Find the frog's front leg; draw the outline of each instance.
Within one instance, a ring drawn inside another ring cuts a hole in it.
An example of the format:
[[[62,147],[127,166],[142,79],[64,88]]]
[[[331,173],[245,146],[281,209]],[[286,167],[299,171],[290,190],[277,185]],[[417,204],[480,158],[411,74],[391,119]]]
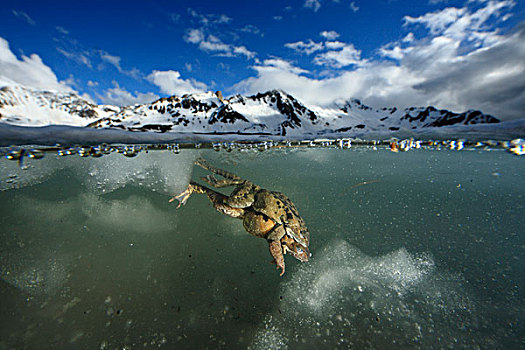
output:
[[[272,240],[274,241],[269,241],[269,249],[271,254],[274,259],[273,263],[274,262],[277,266],[277,269],[281,269],[280,277],[281,276],[283,276],[285,272],[285,268],[284,257],[282,250],[282,246],[279,240]]]

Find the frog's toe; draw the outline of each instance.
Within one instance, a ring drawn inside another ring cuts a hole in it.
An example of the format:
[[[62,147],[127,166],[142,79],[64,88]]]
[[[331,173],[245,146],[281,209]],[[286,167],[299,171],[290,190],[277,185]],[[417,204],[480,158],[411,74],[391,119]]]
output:
[[[271,261],[272,264],[276,264],[277,265],[276,268],[277,270],[281,269],[280,276],[283,276],[285,272],[285,266],[280,264],[279,264],[275,259]]]
[[[217,183],[218,185],[218,180],[212,175],[208,175],[200,178],[210,185],[216,187]]]
[[[176,200],[180,201],[177,207],[178,208],[179,208],[183,205],[185,205],[188,199],[192,193],[193,191],[192,185],[190,184],[187,189],[183,192],[173,197],[169,200],[170,203]]]
[[[199,166],[204,167],[206,165],[208,165],[208,163],[204,158],[200,157],[199,158],[195,160],[194,164]]]

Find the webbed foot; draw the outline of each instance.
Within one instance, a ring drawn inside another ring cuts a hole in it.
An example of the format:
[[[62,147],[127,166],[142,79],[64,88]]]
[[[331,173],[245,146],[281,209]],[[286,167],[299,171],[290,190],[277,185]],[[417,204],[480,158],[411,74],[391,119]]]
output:
[[[185,205],[187,201],[190,196],[194,191],[194,188],[192,184],[189,184],[186,190],[179,194],[169,199],[169,203],[174,202],[172,201],[178,200],[179,202],[177,208],[179,208],[183,205]]]

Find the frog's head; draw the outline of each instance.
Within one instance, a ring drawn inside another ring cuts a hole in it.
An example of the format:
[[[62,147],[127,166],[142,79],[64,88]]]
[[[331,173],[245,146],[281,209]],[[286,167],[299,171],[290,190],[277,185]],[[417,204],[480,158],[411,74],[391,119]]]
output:
[[[287,232],[281,239],[281,244],[283,248],[283,254],[289,253],[296,258],[302,262],[308,261],[311,255],[311,254],[308,248],[308,240],[298,240],[294,237],[297,235],[290,235],[291,230],[287,227]],[[309,238],[309,235],[305,236]]]

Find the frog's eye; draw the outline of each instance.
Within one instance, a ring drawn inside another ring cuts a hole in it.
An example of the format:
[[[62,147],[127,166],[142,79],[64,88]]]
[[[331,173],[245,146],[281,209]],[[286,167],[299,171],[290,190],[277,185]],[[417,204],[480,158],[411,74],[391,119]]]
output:
[[[296,247],[297,252],[300,254],[304,253],[303,252],[303,251],[300,247]]]

